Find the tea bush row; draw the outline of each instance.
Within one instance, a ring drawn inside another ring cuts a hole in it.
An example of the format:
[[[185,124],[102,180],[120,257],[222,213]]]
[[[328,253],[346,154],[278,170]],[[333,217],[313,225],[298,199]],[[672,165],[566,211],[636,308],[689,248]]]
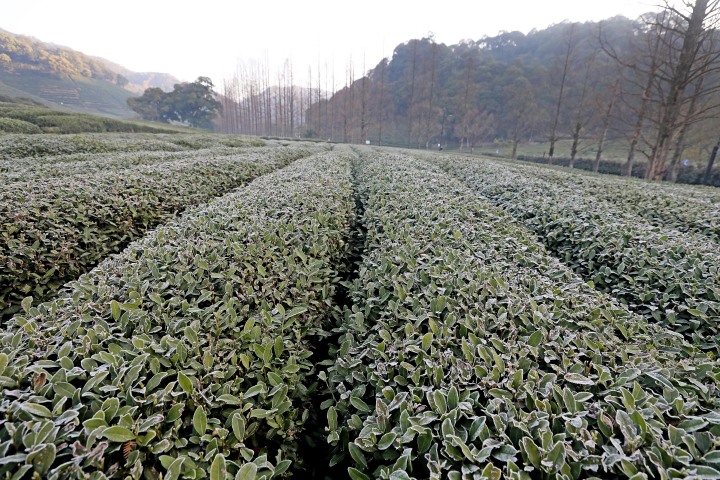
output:
[[[300,148],[247,150],[236,155],[212,159],[199,155],[193,158],[114,172],[101,172],[89,175],[10,183],[0,187],[0,316],[5,317],[16,312],[22,299],[29,296],[41,301],[52,295],[66,282],[87,271],[111,253],[118,251],[130,242],[187,207],[205,202],[245,183],[256,176],[267,173],[300,157],[308,155],[310,151]]]
[[[349,475],[353,480],[427,478],[635,478],[719,477],[720,401],[717,390],[720,366],[673,332],[648,323],[590,287],[545,251],[532,234],[476,193],[429,164],[405,156],[376,154],[361,165],[358,183],[365,210],[361,221],[367,229],[366,251],[351,290],[353,305],[345,314],[339,348],[324,375],[333,398],[327,402],[328,440],[335,448],[334,465],[350,462]]]
[[[583,194],[581,186],[575,193],[521,169],[509,169],[504,165],[486,161],[475,162],[457,157],[438,158],[438,164],[465,182],[477,192],[502,207],[538,235],[554,255],[601,290],[613,295],[633,310],[682,334],[690,341],[706,349],[718,350],[720,329],[716,320],[720,314],[720,254],[715,243],[703,237],[684,234],[673,229],[656,226],[622,208]]]
[[[227,478],[276,478],[303,467],[296,445],[305,432],[318,382],[311,350],[325,338],[325,330],[336,313],[333,300],[338,280],[337,266],[342,263],[354,217],[349,154],[323,153],[293,163],[160,228],[71,284],[60,297],[15,317],[0,338],[0,476],[36,475],[43,478]]]

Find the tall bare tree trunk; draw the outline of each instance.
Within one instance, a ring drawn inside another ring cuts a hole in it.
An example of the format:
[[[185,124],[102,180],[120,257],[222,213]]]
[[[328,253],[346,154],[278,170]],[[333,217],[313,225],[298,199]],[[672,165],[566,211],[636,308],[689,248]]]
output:
[[[658,66],[658,52],[660,44],[660,35],[655,38],[651,60],[651,65],[647,76],[647,80],[642,93],[641,102],[632,135],[627,159],[623,167],[623,174],[627,176],[632,176],[636,149],[641,137],[642,130],[646,117],[651,96],[651,91]]]
[[[701,75],[696,86],[695,91],[691,97],[690,105],[689,105],[687,113],[684,117],[681,130],[680,131],[671,160],[669,168],[668,180],[673,183],[677,182],[678,171],[681,157],[685,147],[685,138],[691,123],[690,121],[695,114],[697,107],[700,95],[703,89],[704,75]]]
[[[361,107],[360,130],[360,140],[361,144],[365,144],[367,139],[367,92],[368,88],[367,86],[368,80],[366,72],[365,63],[365,56],[363,56],[363,72],[361,92]]]
[[[428,108],[425,121],[425,130],[424,135],[426,142],[426,146],[429,142],[430,138],[430,127],[433,116],[433,99],[436,79],[437,61],[437,44],[433,43],[431,62],[431,76],[428,103]]]
[[[385,70],[387,62],[384,57],[381,63],[381,76],[380,95],[379,102],[378,125],[378,144],[381,145],[382,144],[383,122],[384,118],[385,82]]]
[[[570,61],[575,45],[573,38],[575,26],[574,24],[570,26],[570,31],[567,43],[567,48],[564,61],[558,97],[555,107],[555,112],[553,120],[553,124],[549,140],[550,140],[550,145],[548,155],[548,163],[552,164],[555,151],[555,144],[558,139],[557,134],[565,85],[568,73]]]
[[[620,80],[617,79],[611,93],[607,108],[603,117],[603,120],[601,133],[598,139],[598,145],[596,155],[593,164],[593,172],[598,173],[603,151],[605,141],[608,131],[612,114],[616,101],[620,87]]]
[[[572,140],[571,150],[570,155],[569,168],[574,168],[575,160],[577,155],[580,136],[582,129],[582,123],[578,120],[573,127],[571,132]]]
[[[696,0],[691,13],[686,30],[683,34],[681,51],[677,62],[674,66],[669,85],[669,91],[664,101],[663,114],[659,126],[654,154],[651,158],[647,178],[655,180],[661,180],[665,173],[667,159],[673,142],[677,139],[684,98],[684,94],[687,87],[699,48],[703,31],[703,24],[707,16],[708,0]]]
[[[707,164],[703,178],[703,183],[707,185],[712,185],[712,172],[713,168],[718,152],[720,148],[720,137],[717,142],[713,148]]]
[[[406,113],[407,119],[407,127],[406,146],[409,147],[412,136],[412,127],[414,111],[416,74],[417,52],[417,42],[413,40],[413,52],[411,72],[411,88],[410,99]]]

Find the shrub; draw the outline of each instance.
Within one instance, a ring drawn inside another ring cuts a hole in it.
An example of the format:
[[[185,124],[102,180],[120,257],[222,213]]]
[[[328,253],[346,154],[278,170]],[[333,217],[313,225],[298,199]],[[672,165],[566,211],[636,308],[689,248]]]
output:
[[[37,126],[31,123],[22,120],[7,118],[0,117],[0,132],[7,133],[37,134],[42,133],[42,130]]]

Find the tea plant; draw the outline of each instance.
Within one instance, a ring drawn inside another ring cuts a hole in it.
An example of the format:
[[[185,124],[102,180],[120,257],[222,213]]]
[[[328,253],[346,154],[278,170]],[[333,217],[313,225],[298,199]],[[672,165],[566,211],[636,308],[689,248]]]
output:
[[[593,197],[571,192],[521,169],[509,169],[493,162],[473,162],[456,157],[438,158],[438,164],[465,182],[480,194],[502,207],[538,235],[553,254],[599,289],[611,294],[633,310],[664,325],[705,349],[718,351],[720,306],[720,255],[717,244],[703,237],[684,234],[673,229],[655,226],[631,213]]]
[[[463,478],[644,478],[717,477],[720,424],[718,386],[720,366],[675,333],[649,323],[588,286],[544,250],[533,235],[468,188],[424,162],[403,156],[375,154],[362,164],[360,178],[365,207],[362,221],[367,228],[367,245],[357,280],[351,285],[353,307],[345,313],[340,344],[325,375],[333,397],[327,404],[328,441],[337,448],[333,463],[350,462],[349,474],[352,479]]]
[[[10,183],[0,187],[0,298],[0,317],[5,318],[17,312],[23,298],[31,296],[36,300],[43,300],[54,294],[63,284],[87,271],[111,253],[117,252],[128,243],[187,207],[205,202],[295,159],[310,154],[306,149],[272,149],[249,150],[248,152],[217,158],[206,158],[200,155],[184,160],[137,167],[116,172],[103,171],[88,175]]]
[[[327,153],[310,157],[258,179],[245,187],[158,229],[71,284],[60,297],[15,317],[0,338],[0,476],[35,474],[45,478],[227,478],[273,478],[303,466],[297,452],[317,386],[311,347],[324,339],[326,324],[337,313],[332,299],[338,281],[337,268],[345,254],[348,235],[354,220],[349,154]]]

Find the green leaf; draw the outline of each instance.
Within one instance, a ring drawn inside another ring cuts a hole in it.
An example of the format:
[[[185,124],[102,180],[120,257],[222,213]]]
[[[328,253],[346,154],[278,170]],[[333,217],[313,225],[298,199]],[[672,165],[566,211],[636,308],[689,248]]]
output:
[[[225,458],[223,454],[218,453],[215,457],[211,465],[210,474],[210,480],[225,480],[227,476],[227,469],[226,462]]]
[[[274,352],[276,357],[279,358],[282,354],[284,350],[283,336],[279,335],[278,335],[275,340],[274,345]]]
[[[713,450],[709,452],[701,459],[705,462],[717,465],[720,465],[720,450]]]
[[[0,457],[0,465],[7,465],[11,464],[24,463],[27,457],[27,454],[16,454]]]
[[[265,409],[253,408],[250,413],[250,418],[257,418],[262,419],[267,418],[268,414],[268,410]]]
[[[709,423],[700,417],[691,417],[679,423],[677,427],[687,432],[694,432],[703,428],[707,426]]]
[[[266,366],[270,364],[272,360],[273,356],[273,350],[270,345],[266,345],[265,348],[262,359],[263,359],[263,361]]]
[[[534,467],[539,468],[541,467],[541,453],[539,448],[530,437],[523,437],[521,441],[521,451],[523,455]]]
[[[530,335],[530,336],[527,343],[531,346],[534,347],[538,347],[542,341],[543,337],[543,331],[539,330]]]
[[[372,411],[370,407],[362,400],[359,398],[352,396],[350,398],[350,403],[357,409],[361,412],[364,413],[368,413]]]
[[[272,371],[267,374],[268,381],[270,385],[274,387],[283,383],[283,379],[280,375]]]
[[[288,470],[292,463],[290,460],[286,459],[286,460],[279,461],[275,467],[275,471],[274,472],[273,477],[279,477]]]
[[[101,435],[109,440],[109,441],[114,442],[122,443],[136,440],[136,435],[130,430],[124,427],[118,426],[112,426],[104,429]]]
[[[28,314],[30,309],[32,306],[33,296],[29,296],[24,298],[21,302],[21,307],[26,315],[27,314]]]
[[[557,471],[561,469],[565,463],[565,459],[566,453],[565,448],[562,441],[558,441],[548,453],[545,460],[541,462],[542,467],[550,468],[550,471]]]
[[[564,377],[565,380],[571,383],[583,385],[595,385],[594,381],[583,375],[576,373],[567,373]]]
[[[233,395],[227,394],[222,394],[216,399],[220,402],[227,405],[239,406],[242,405],[242,400],[239,398]]]
[[[184,410],[185,406],[184,404],[176,404],[168,411],[166,419],[169,422],[174,422],[180,418]]]
[[[56,446],[51,443],[43,445],[42,447],[34,447],[32,451],[28,455],[26,459],[26,463],[30,463],[36,471],[43,475],[49,470],[56,458]]]
[[[194,346],[198,344],[198,338],[197,333],[191,326],[187,326],[184,330],[184,336],[189,340],[190,344]]]
[[[423,454],[429,450],[432,444],[432,434],[429,429],[426,432],[418,435],[417,437],[418,449],[418,453]]]
[[[498,460],[504,462],[514,462],[516,459],[516,454],[519,452],[511,445],[503,445],[499,448],[494,450],[491,455]]]
[[[453,443],[458,447],[459,447],[462,452],[468,460],[472,462],[476,460],[471,450],[461,438],[455,435],[450,435],[446,437],[446,440],[450,440]]]
[[[181,470],[183,464],[185,459],[184,457],[179,457],[172,462],[167,469],[167,472],[163,480],[176,480],[180,478]]]
[[[359,446],[352,442],[348,443],[348,450],[350,455],[357,465],[361,466],[363,469],[367,469],[367,461],[365,457],[364,453]]]
[[[488,389],[488,394],[494,397],[500,397],[508,399],[512,399],[514,395],[510,392],[506,390],[497,388],[493,388],[489,390]]]
[[[394,432],[390,432],[383,435],[377,445],[378,450],[385,450],[391,446],[397,437],[397,434]]]
[[[371,480],[371,478],[367,475],[356,469],[352,467],[349,467],[348,470],[349,475],[352,480]]]
[[[449,410],[453,410],[458,407],[459,399],[459,394],[458,389],[454,386],[452,386],[448,392],[448,396],[447,401]]]
[[[238,440],[242,442],[245,438],[246,426],[244,417],[238,413],[235,413],[232,418],[232,427],[233,433]]]
[[[327,418],[330,431],[332,431],[337,430],[338,426],[338,417],[337,412],[335,408],[331,406],[328,410],[327,414]]]
[[[157,304],[162,305],[164,302],[163,298],[158,294],[156,293],[151,293],[150,292],[149,297],[153,302]]]
[[[52,412],[46,407],[42,405],[34,403],[26,402],[21,405],[21,409],[26,412],[34,416],[48,418],[53,416]]]
[[[112,318],[116,321],[120,319],[121,313],[121,309],[120,305],[116,300],[112,300],[111,303],[111,314]]]
[[[424,351],[428,351],[431,345],[433,340],[433,336],[432,332],[427,332],[422,338],[422,348]]]
[[[196,409],[193,416],[193,426],[196,432],[200,435],[204,435],[207,427],[207,417],[204,409],[200,404]]]
[[[637,428],[631,417],[623,410],[617,410],[615,419],[621,431],[628,442],[632,442],[637,436]]]
[[[436,412],[443,415],[447,412],[447,404],[445,396],[441,391],[435,390],[433,393],[434,401],[436,408]]]
[[[411,480],[411,478],[406,471],[402,470],[395,470],[390,476],[390,480]]]
[[[694,470],[694,474],[696,474],[692,477],[701,480],[716,480],[720,479],[720,471],[714,468],[707,466],[696,465],[691,468]]]
[[[449,417],[444,419],[441,425],[441,432],[443,436],[444,437],[448,437],[457,433],[451,419]]]
[[[285,313],[285,319],[289,319],[302,314],[308,311],[308,308],[304,306],[299,306],[301,307],[295,307]]]
[[[178,382],[181,388],[185,393],[189,395],[193,393],[193,386],[192,382],[189,377],[182,372],[178,372]]]
[[[73,398],[74,394],[77,389],[69,383],[65,382],[57,382],[53,384],[53,389],[55,393],[61,397],[68,398]]]
[[[255,480],[257,471],[257,465],[253,463],[246,463],[241,467],[236,475],[235,480]]]
[[[264,384],[257,384],[247,390],[243,397],[246,399],[251,398],[265,391],[265,388]]]

